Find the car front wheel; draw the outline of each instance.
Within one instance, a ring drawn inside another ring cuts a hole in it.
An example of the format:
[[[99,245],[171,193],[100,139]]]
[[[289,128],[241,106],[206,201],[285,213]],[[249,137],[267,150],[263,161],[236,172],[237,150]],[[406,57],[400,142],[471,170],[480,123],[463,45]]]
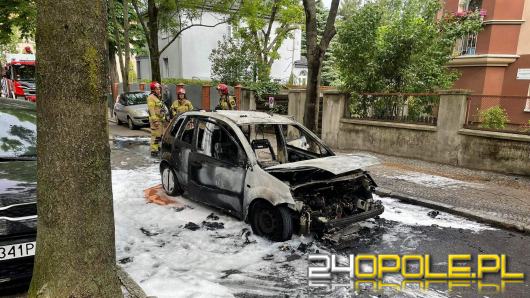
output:
[[[250,220],[251,226],[255,234],[259,236],[262,236],[274,241],[285,241],[291,239],[293,231],[293,223],[290,210],[285,205],[274,206],[267,202],[263,201],[259,201],[254,204],[251,211],[251,216]]]
[[[128,124],[128,128],[131,130],[133,130],[137,129],[137,126],[135,125],[130,117],[128,117],[127,120]]]
[[[182,193],[178,180],[174,172],[168,165],[164,165],[162,168],[161,173],[162,185],[164,190],[168,195],[173,196],[178,195]]]

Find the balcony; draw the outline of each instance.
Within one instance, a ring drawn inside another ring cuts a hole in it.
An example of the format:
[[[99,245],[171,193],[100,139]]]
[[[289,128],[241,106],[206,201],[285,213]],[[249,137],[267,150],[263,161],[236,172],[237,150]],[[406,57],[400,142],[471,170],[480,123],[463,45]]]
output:
[[[453,53],[454,57],[455,56],[476,55],[477,38],[477,34],[470,34],[466,36],[464,36],[458,40],[455,46]]]

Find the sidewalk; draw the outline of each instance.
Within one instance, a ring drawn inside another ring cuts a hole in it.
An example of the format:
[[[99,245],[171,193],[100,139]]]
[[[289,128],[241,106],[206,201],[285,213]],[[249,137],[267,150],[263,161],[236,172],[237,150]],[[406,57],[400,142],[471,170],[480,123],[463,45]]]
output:
[[[372,153],[367,153],[379,158],[381,164],[367,168],[378,185],[378,194],[395,197],[408,202],[433,208],[468,217],[497,226],[526,232],[530,232],[530,177],[501,174],[490,172],[466,169],[452,166],[404,158],[395,157]],[[347,153],[339,150],[338,152]]]

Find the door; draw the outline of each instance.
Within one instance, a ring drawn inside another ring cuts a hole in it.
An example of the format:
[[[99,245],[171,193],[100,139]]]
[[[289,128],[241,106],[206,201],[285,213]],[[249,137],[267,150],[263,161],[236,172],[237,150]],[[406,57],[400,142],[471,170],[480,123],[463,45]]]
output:
[[[243,190],[246,173],[245,161],[246,157],[243,151],[234,138],[235,134],[231,132],[229,128],[206,120],[199,120],[197,128],[197,150],[191,153],[189,159],[189,193],[194,199],[225,210],[240,218],[242,214]]]
[[[115,106],[115,113],[117,118],[121,121],[126,122],[127,120],[126,111],[125,113],[125,108],[127,104],[125,96],[122,93],[120,96],[119,94],[119,99]]]
[[[184,121],[182,128],[178,132],[177,136],[173,143],[172,155],[172,159],[174,162],[174,166],[178,180],[181,185],[184,189],[188,189],[188,178],[189,162],[188,164],[190,153],[195,149],[194,142],[195,123],[196,119],[193,117],[187,117]]]

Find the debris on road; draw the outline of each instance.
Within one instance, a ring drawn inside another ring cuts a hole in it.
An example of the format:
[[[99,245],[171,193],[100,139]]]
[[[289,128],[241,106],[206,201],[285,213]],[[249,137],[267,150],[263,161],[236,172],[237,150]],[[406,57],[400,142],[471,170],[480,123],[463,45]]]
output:
[[[200,226],[192,222],[189,222],[183,227],[192,231],[196,231],[196,230],[200,229]]]
[[[426,214],[432,218],[437,218],[435,217],[439,215],[439,211],[433,210],[427,213],[429,214]]]
[[[220,222],[213,222],[203,221],[202,224],[207,230],[211,230],[224,229],[224,223]]]
[[[142,227],[140,229],[143,234],[149,237],[159,235],[159,233],[157,232],[153,232],[146,229]]]
[[[206,219],[213,220],[219,220],[219,217],[213,213],[209,214],[211,215],[208,215]]]

